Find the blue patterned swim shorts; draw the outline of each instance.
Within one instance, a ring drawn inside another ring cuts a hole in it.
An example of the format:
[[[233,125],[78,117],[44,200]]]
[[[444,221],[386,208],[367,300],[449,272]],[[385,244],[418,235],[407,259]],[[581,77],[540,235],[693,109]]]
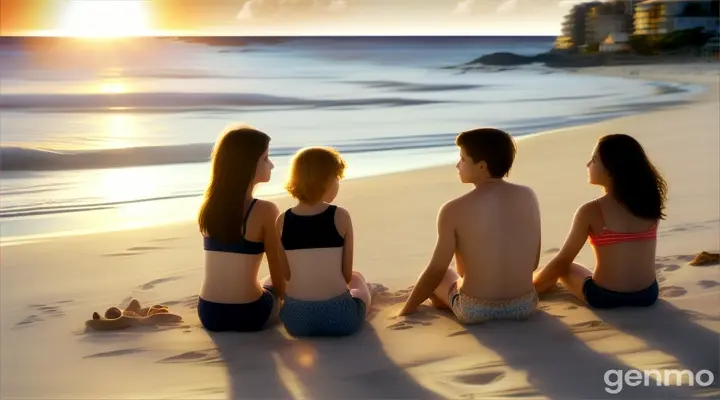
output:
[[[280,312],[280,318],[289,334],[296,337],[305,336],[345,336],[350,335],[358,331],[365,321],[366,305],[361,299],[353,297],[348,291],[331,299],[318,301],[302,300],[286,297],[284,304]]]

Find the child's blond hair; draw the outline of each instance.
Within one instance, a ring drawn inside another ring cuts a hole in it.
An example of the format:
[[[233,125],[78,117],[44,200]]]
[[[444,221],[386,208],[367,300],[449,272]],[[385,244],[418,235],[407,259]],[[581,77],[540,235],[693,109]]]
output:
[[[338,152],[334,149],[327,147],[310,147],[299,150],[293,157],[290,166],[289,178],[285,187],[292,197],[302,202],[312,204],[321,201],[323,196],[330,186],[334,179],[343,179],[346,164]]]

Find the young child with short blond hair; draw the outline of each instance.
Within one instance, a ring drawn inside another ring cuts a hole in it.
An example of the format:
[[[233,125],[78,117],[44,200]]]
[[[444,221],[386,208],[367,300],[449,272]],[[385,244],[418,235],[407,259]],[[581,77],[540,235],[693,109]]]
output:
[[[341,336],[353,334],[362,326],[370,309],[371,294],[363,275],[353,271],[353,231],[351,217],[347,210],[332,204],[338,194],[340,181],[344,175],[346,163],[336,150],[324,147],[313,147],[300,150],[292,159],[289,178],[286,188],[293,198],[298,199],[298,204],[278,216],[276,227],[281,239],[281,260],[286,263],[289,274],[284,305],[279,315],[288,333],[294,336]]]

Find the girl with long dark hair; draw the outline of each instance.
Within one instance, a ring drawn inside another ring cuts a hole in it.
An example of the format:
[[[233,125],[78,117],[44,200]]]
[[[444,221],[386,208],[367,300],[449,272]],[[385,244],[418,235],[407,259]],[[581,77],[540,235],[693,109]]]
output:
[[[263,329],[279,309],[278,301],[283,296],[285,283],[284,273],[278,259],[279,241],[275,227],[275,221],[280,211],[274,203],[254,198],[253,191],[257,184],[269,181],[273,167],[268,155],[270,136],[253,128],[243,126],[227,130],[216,143],[212,156],[212,175],[198,218],[199,229],[202,234],[205,253],[205,274],[198,300],[198,314],[202,324],[208,331],[257,331]],[[258,274],[263,255],[267,255],[271,278],[258,280]]]
[[[655,273],[656,238],[659,220],[664,219],[667,187],[666,183],[649,159],[640,143],[629,135],[613,134],[602,137],[598,142],[587,165],[590,184],[602,186],[606,195],[582,205],[576,212],[570,232],[561,250],[546,267],[535,273],[534,282],[537,291],[541,293],[553,287],[558,280],[573,294],[594,308],[612,308],[624,306],[650,306],[657,300],[659,291]],[[573,261],[588,239],[596,256],[596,265],[593,272]]]

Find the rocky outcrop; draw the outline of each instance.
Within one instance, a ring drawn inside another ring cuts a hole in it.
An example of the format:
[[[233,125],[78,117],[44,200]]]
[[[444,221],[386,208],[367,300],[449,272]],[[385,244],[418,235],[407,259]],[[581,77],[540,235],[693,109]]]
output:
[[[464,66],[480,65],[506,67],[536,64],[542,64],[549,67],[582,67],[603,65],[609,55],[601,53],[588,54],[551,51],[532,56],[528,56],[505,52],[501,52],[484,55],[463,65]]]
[[[641,65],[646,64],[696,62],[699,56],[693,51],[678,51],[655,55],[641,55],[629,52],[621,53],[585,53],[553,50],[532,56],[520,55],[508,52],[500,52],[484,55],[469,62],[449,68],[467,70],[488,68],[503,69],[535,64],[553,68],[577,68],[616,65]]]

